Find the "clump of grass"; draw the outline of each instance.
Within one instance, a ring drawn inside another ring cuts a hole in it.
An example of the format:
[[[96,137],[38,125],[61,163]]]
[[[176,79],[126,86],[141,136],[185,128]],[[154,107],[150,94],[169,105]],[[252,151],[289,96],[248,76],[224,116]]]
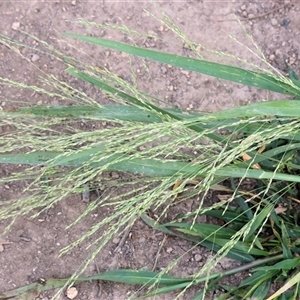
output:
[[[73,105],[20,107],[12,111],[0,111],[0,126],[10,124],[13,130],[1,136],[0,163],[24,164],[24,169],[8,178],[2,178],[1,182],[26,179],[31,180],[27,188],[29,197],[5,201],[0,204],[0,218],[4,220],[27,214],[37,208],[42,212],[71,193],[82,193],[93,182],[110,171],[126,172],[132,181],[118,183],[131,189],[119,195],[109,195],[92,203],[87,209],[71,226],[80,221],[97,207],[114,207],[113,213],[94,226],[83,236],[61,251],[62,255],[104,227],[109,226],[102,236],[94,239],[96,249],[74,277],[54,283],[38,284],[6,293],[5,297],[17,295],[31,289],[43,290],[61,286],[73,281],[101,279],[152,286],[152,290],[144,296],[152,296],[178,289],[184,289],[203,282],[207,283],[193,299],[204,299],[206,291],[222,288],[225,292],[219,299],[227,299],[234,296],[240,299],[252,298],[265,299],[274,280],[284,282],[281,289],[268,298],[282,297],[283,291],[290,297],[299,297],[299,245],[300,232],[297,213],[293,210],[292,202],[297,201],[299,178],[299,105],[297,100],[288,100],[261,102],[214,113],[187,112],[161,104],[160,99],[155,99],[104,68],[100,69],[83,63],[54,50],[53,54],[67,65],[67,73],[102,90],[115,104],[103,105],[73,87],[51,76],[45,81],[50,81],[56,91],[49,92],[36,86],[28,86],[4,78],[0,79],[2,85],[26,88],[58,97],[63,100],[75,99]],[[77,276],[113,236],[122,229],[131,226],[135,217],[139,217],[150,226],[165,233],[183,238],[216,252],[214,258],[193,277],[179,278],[148,271],[116,270],[84,278]],[[290,78],[260,68],[256,71],[145,49],[115,41],[67,33],[66,36],[137,56],[238,83],[299,98],[300,94],[300,81],[290,69]],[[195,195],[199,196],[199,204],[196,210],[165,224],[161,218],[155,220],[146,214],[148,210],[161,208],[166,212],[178,197],[183,201]],[[219,279],[250,269],[253,275],[234,287],[223,285]],[[100,130],[85,131],[73,125],[83,118],[91,123],[102,121],[111,122],[114,126]],[[219,273],[212,273],[212,269],[225,256],[241,262],[242,266]],[[204,206],[206,194],[212,189],[222,191],[228,196],[210,207]],[[206,215],[222,221],[222,226],[197,223],[197,217],[201,215]],[[244,180],[251,178],[255,184],[251,191],[243,187]],[[2,37],[2,43],[15,48],[15,42]],[[225,179],[230,183],[230,187],[222,185]]]

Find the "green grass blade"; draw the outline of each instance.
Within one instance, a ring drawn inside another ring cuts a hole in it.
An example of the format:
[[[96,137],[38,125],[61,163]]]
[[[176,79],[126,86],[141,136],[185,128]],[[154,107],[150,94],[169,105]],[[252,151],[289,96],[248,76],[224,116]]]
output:
[[[0,118],[9,117],[25,116],[36,117],[66,118],[74,118],[98,120],[118,120],[134,122],[155,123],[159,123],[163,122],[162,118],[156,113],[136,106],[122,105],[104,105],[100,107],[90,106],[81,106],[52,106],[24,107],[20,108],[14,112],[0,112]],[[201,114],[182,112],[176,109],[165,109],[168,113],[173,115],[180,119],[184,119],[200,117],[203,115]],[[210,127],[216,125],[212,123]]]
[[[231,249],[232,254],[234,250],[242,254],[248,254],[258,256],[269,256],[270,254],[269,252],[258,249],[246,244],[241,242],[235,242],[235,244]],[[212,234],[208,236],[204,237],[203,235],[199,234],[198,235],[205,240],[201,243],[200,241],[201,245],[206,241],[206,245],[204,245],[212,250],[217,251],[230,242],[230,240],[229,239],[225,239],[214,237],[216,236]],[[177,230],[185,234],[196,236],[195,232],[192,230],[187,229],[177,228]],[[207,242],[211,242],[212,243],[207,243]]]
[[[271,213],[271,211],[275,208],[271,205],[269,205],[265,207],[255,216],[254,222],[253,222],[249,231],[245,239],[246,240],[252,236],[257,229],[261,227],[262,224],[265,220]]]
[[[300,95],[300,91],[299,90],[284,82],[280,81],[273,76],[248,70],[243,69],[238,67],[234,67],[196,59],[189,58],[162,52],[141,48],[118,42],[99,38],[68,33],[64,35],[87,42],[124,52],[141,57],[164,63],[169,64],[188,70],[194,71],[219,78],[224,79],[246,85],[253,86],[257,88],[264,89],[284,94],[296,95]]]
[[[165,226],[172,227],[176,227],[176,229],[187,229],[190,235],[198,236],[204,238],[210,236],[217,238],[231,238],[236,232],[236,231],[229,228],[223,228],[219,226],[214,224],[198,223],[192,224],[194,223],[166,223]]]
[[[269,292],[272,281],[272,279],[268,279],[260,283],[252,294],[251,297],[253,299],[266,299],[266,297]]]
[[[169,122],[170,118],[177,120],[182,120],[187,119],[188,115],[175,113],[173,110],[167,110],[159,107],[149,102],[142,101],[126,93],[108,85],[100,80],[89,75],[79,71],[73,68],[68,68],[68,73],[76,77],[92,84],[112,94],[119,96],[132,104],[151,111],[156,112],[160,118],[164,117]],[[222,143],[226,143],[227,141],[226,137],[223,137],[213,133],[210,133],[206,136],[214,140]],[[199,132],[203,132],[206,127],[199,124],[192,125],[187,126],[192,130]]]
[[[55,152],[32,152],[24,154],[0,154],[0,163],[20,164],[39,165],[49,165],[50,167],[61,166],[80,167],[84,165],[94,168],[99,168],[107,165],[107,170],[112,171],[120,171],[137,173],[149,176],[156,176],[167,177],[177,175],[186,178],[195,177],[204,178],[208,172],[206,168],[200,164],[197,165],[180,161],[167,161],[156,159],[152,159],[132,158],[123,154],[113,154],[99,161],[94,161],[90,158],[97,153],[99,159],[102,147],[79,151],[76,150],[63,153]],[[242,177],[266,179],[282,180],[294,182],[300,182],[300,176],[281,173],[268,172],[261,170],[249,169],[230,167],[223,167],[215,171],[215,176],[224,177],[242,178]]]
[[[281,101],[257,102],[259,103],[250,104],[246,106],[242,106],[218,112],[211,114],[211,118],[218,119],[223,119],[240,118],[258,116],[267,116],[265,115],[271,116],[294,117],[300,117],[300,109],[299,102],[294,100],[279,100]]]
[[[274,299],[282,294],[292,287],[294,285],[299,283],[300,281],[300,273],[299,271],[296,275],[289,279],[285,285],[272,295],[266,300],[270,300]]]
[[[248,219],[241,211],[239,212],[234,212],[227,210],[225,212],[222,210],[208,210],[210,211],[205,211],[204,215],[211,216],[219,219],[222,220],[227,223],[234,221],[235,223],[237,222],[240,224],[245,224],[248,220]]]
[[[251,287],[257,285],[257,286],[266,280],[270,279],[278,273],[278,270],[271,270],[267,272],[263,270],[259,271],[257,271],[252,274],[253,275],[245,279],[241,282],[240,287],[250,286]]]
[[[291,250],[291,241],[288,234],[284,221],[282,220],[280,227],[281,225],[282,248],[283,252],[283,257],[287,259],[291,259],[293,256],[293,254]],[[298,263],[299,265],[299,262]]]
[[[155,229],[170,235],[174,235],[181,238],[195,243],[216,252],[220,250],[222,246],[220,246],[215,243],[205,239],[201,240],[201,238],[192,236],[182,233],[178,231],[168,229],[168,228],[169,227],[164,224],[162,225],[157,222],[149,217],[145,214],[142,214],[141,219],[147,224],[154,229]],[[254,259],[250,254],[244,253],[241,252],[234,249],[232,249],[227,253],[227,257],[244,263],[250,262],[254,260]],[[172,226],[168,226],[171,227],[172,229]]]
[[[175,277],[167,275],[149,271],[141,271],[122,269],[114,270],[105,272],[101,274],[95,274],[97,275],[88,276],[89,280],[106,280],[116,282],[131,284],[147,285],[151,285],[156,284],[162,286],[170,286],[183,283],[189,282],[192,280],[189,278],[183,278]]]
[[[148,271],[123,270],[121,269],[119,270],[115,270],[109,271],[86,277],[80,277],[73,280],[76,282],[81,282],[93,280],[104,280],[129,284],[150,285],[156,284],[160,286],[172,286],[180,284],[186,285],[190,283],[192,279],[186,278],[180,278],[167,275],[163,274],[161,275],[157,273]],[[0,294],[0,299],[6,299],[19,296],[22,294],[27,293],[31,291],[44,291],[57,288],[63,287],[69,280],[68,278],[64,279],[48,279],[40,283],[35,283],[25,286],[6,292]]]
[[[150,111],[139,108],[134,106],[118,105],[106,105],[101,107],[85,106],[69,106],[35,107],[31,107],[21,108],[15,112],[18,113],[29,114],[35,117],[67,118],[93,119],[94,120],[118,120],[135,122],[158,123],[162,122],[162,119],[156,114]]]
[[[254,270],[255,271],[265,271],[265,272],[273,270],[282,270],[286,272],[298,267],[296,266],[299,266],[300,262],[300,258],[296,257],[298,258],[286,259],[285,259],[273,265],[269,266],[256,267]]]
[[[143,108],[152,109],[161,113],[164,113],[164,110],[148,102],[144,101],[142,101],[120,90],[109,85],[95,77],[91,76],[72,67],[71,67],[66,70],[68,74],[69,74],[77,78],[92,84],[92,85],[96,86],[105,91],[116,96],[118,96],[131,103],[135,105]]]

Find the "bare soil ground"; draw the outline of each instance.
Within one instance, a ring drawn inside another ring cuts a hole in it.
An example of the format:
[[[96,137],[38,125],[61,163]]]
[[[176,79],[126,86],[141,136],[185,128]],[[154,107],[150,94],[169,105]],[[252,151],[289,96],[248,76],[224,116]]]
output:
[[[127,56],[110,50],[99,48],[62,37],[61,32],[85,33],[126,42],[132,39],[138,45],[182,55],[193,55],[182,40],[174,35],[171,30],[157,21],[146,10],[160,18],[163,10],[190,40],[202,45],[199,49],[206,59],[228,64],[233,60],[229,57],[219,56],[218,52],[228,53],[257,64],[261,63],[246,47],[255,48],[246,34],[246,30],[262,50],[268,61],[282,72],[287,73],[286,62],[300,75],[299,59],[300,51],[300,2],[293,1],[158,1],[155,6],[149,1],[0,1],[0,33],[13,39],[31,44],[32,49],[21,49],[21,55],[17,55],[5,46],[0,45],[0,77],[36,85],[39,76],[51,73],[61,80],[73,83],[102,103],[107,101],[98,91],[83,83],[71,78],[64,73],[65,67],[62,62],[55,60],[49,55],[36,51],[42,45],[20,31],[25,31],[47,42],[67,55],[74,55],[75,49],[88,54],[81,59],[90,59],[100,65],[109,65],[110,69],[124,78],[130,74]],[[35,219],[25,217],[17,219],[10,231],[0,238],[9,242],[0,253],[0,292],[8,290],[34,282],[41,278],[63,278],[72,275],[94,247],[87,250],[89,240],[63,256],[58,258],[59,250],[77,239],[110,211],[94,211],[85,222],[65,230],[88,205],[78,197],[71,196],[52,207]],[[149,73],[143,65],[143,61],[136,58],[131,66],[135,71],[139,88],[181,108],[208,111],[213,111],[264,99],[278,98],[278,95],[270,95],[266,92],[218,81],[208,77],[147,61]],[[121,239],[117,236],[95,259],[84,274],[93,274],[97,271],[96,264],[100,271],[122,268],[161,270],[175,259],[184,255],[172,272],[175,276],[185,276],[196,273],[210,258],[212,253],[199,247],[189,251],[191,244],[176,238],[166,237],[150,229],[141,220],[137,220],[120,251],[114,251]],[[139,295],[138,287],[119,284],[90,282],[77,285],[79,292],[77,299],[126,299],[133,295]],[[59,100],[24,89],[13,89],[0,87],[0,103],[3,110],[16,106],[17,101],[23,104],[54,105],[59,104]],[[117,26],[125,25],[132,30],[157,35],[154,39],[104,28],[91,27],[87,28],[75,22],[78,19]],[[23,185],[7,183],[0,186],[0,202],[23,194]],[[0,165],[0,176],[6,176],[15,170],[14,166]],[[197,204],[192,198],[190,203],[181,204],[180,210],[187,211]],[[231,268],[236,262],[225,260],[218,268],[223,269]],[[52,299],[54,290],[40,294],[39,299]],[[10,221],[0,219],[0,235]],[[154,299],[174,299],[177,293],[171,293]],[[180,299],[190,299],[197,289],[185,293]],[[227,278],[226,284],[238,282],[239,278]],[[218,201],[213,193],[207,202]],[[10,128],[1,128],[0,134]],[[239,17],[241,24],[236,21],[235,15]],[[238,45],[238,41],[246,46]],[[68,299],[62,295],[60,299]]]

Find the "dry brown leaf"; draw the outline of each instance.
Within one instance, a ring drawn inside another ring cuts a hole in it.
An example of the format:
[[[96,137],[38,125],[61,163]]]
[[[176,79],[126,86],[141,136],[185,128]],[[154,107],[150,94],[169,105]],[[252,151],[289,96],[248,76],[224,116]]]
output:
[[[244,161],[248,161],[249,160],[253,158],[246,153],[245,152],[242,156],[242,157]],[[256,163],[252,165],[252,168],[257,169],[261,169],[260,165]]]
[[[0,240],[0,252],[3,252],[4,250],[3,244],[4,245],[12,244],[12,242],[9,242],[5,240],[1,239]]]
[[[287,207],[279,206],[276,208],[275,207],[275,212],[277,215],[282,214],[284,214],[287,209]]]
[[[242,156],[242,157],[244,161],[248,161],[249,160],[253,158],[246,153],[245,152]],[[252,165],[252,168],[260,170],[258,169],[261,169],[260,165],[257,163],[256,163]],[[266,147],[264,144],[258,151],[258,153],[262,153],[265,149]]]
[[[233,195],[224,195],[218,194],[217,197],[220,201],[225,201],[229,200],[232,196]]]

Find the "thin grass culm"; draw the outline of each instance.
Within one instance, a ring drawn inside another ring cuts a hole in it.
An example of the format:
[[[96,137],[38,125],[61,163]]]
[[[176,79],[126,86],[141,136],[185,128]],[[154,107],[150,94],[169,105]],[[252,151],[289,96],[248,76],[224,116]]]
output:
[[[58,299],[60,293],[72,283],[79,284],[83,281],[104,280],[140,285],[142,289],[133,296],[144,298],[175,291],[177,299],[189,289],[194,293],[193,299],[204,299],[210,292],[219,292],[218,299],[274,299],[285,293],[286,297],[277,299],[296,299],[300,297],[299,282],[299,249],[300,231],[298,214],[300,173],[300,112],[299,107],[300,81],[294,72],[292,78],[285,77],[272,68],[262,55],[260,63],[265,61],[265,70],[262,66],[256,71],[230,65],[224,65],[202,59],[195,59],[138,47],[135,42],[128,44],[96,37],[64,32],[64,43],[89,43],[97,48],[104,47],[130,55],[130,70],[133,83],[86,56],[89,63],[66,55],[40,40],[41,50],[63,64],[66,75],[97,91],[95,98],[69,83],[45,73],[39,84],[31,85],[0,77],[1,88],[25,89],[57,99],[58,105],[26,105],[20,102],[0,111],[1,145],[0,164],[15,165],[14,173],[0,179],[1,184],[21,181],[23,189],[21,195],[0,202],[0,220],[8,222],[6,233],[18,217],[24,216],[36,218],[67,197],[75,196],[86,201],[86,208],[65,229],[77,226],[96,211],[102,210],[107,213],[84,233],[59,251],[63,255],[82,245],[91,250],[84,260],[78,263],[77,271],[68,278],[58,280],[52,279],[1,293],[0,299],[20,296],[33,290],[44,291],[55,288],[60,289],[53,299]],[[282,94],[284,99],[276,101],[263,101],[214,113],[182,110],[139,89],[132,65],[135,59],[141,59],[145,69],[148,60],[236,83],[237,87],[244,85]],[[189,244],[191,249],[206,248],[212,257],[191,276],[182,277],[170,275],[183,256],[179,255],[173,263],[158,271],[118,269],[87,276],[81,275],[112,239],[126,234],[137,220],[163,235],[175,237]],[[169,216],[172,209],[191,199],[196,203],[191,211]],[[222,278],[250,271],[251,276],[245,276],[234,286],[223,284]],[[0,36],[0,43],[18,53],[17,48],[30,46]],[[237,262],[236,266],[220,272],[215,267],[226,258]],[[108,26],[104,28],[130,33],[126,26]],[[188,39],[177,27],[172,31],[187,43]],[[176,26],[165,13],[161,23]],[[281,286],[272,294],[274,280]],[[211,194],[215,195],[213,204],[206,201]],[[90,26],[98,25],[79,20],[80,24]],[[136,36],[146,36],[135,31]],[[241,57],[236,62],[245,62]]]

